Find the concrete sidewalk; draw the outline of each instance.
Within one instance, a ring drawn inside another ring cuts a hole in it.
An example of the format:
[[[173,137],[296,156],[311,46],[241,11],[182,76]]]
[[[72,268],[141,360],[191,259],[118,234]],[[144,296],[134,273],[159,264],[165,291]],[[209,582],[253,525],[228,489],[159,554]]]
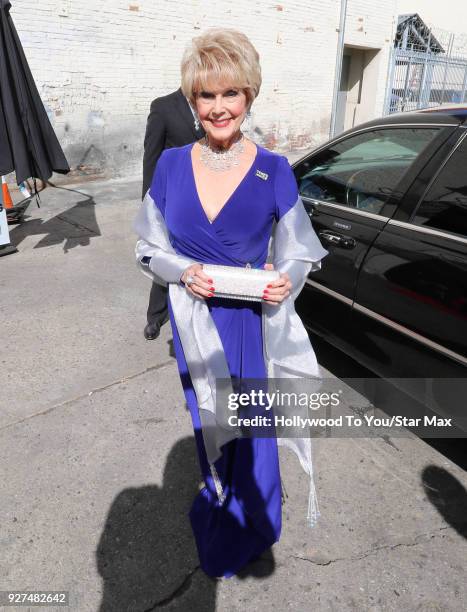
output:
[[[191,426],[171,348],[169,324],[156,342],[146,342],[142,335],[150,285],[134,264],[131,224],[139,204],[140,180],[91,183],[43,191],[41,208],[29,207],[30,218],[10,232],[20,252],[0,259],[2,372],[0,417],[1,565],[0,589],[69,590],[72,612],[172,610],[221,611],[253,610],[386,611],[460,611],[467,601],[465,520],[467,477],[462,470],[417,438],[379,439],[324,439],[315,441],[314,457],[321,518],[315,529],[305,527],[308,483],[293,454],[285,450],[282,475],[288,495],[283,511],[283,536],[270,555],[246,568],[243,574],[223,582],[209,578],[200,570],[187,515],[200,478]]]

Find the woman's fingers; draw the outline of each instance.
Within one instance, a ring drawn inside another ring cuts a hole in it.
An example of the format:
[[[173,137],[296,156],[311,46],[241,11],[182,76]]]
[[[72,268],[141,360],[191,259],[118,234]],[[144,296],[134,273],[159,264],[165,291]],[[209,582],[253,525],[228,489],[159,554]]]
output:
[[[287,273],[283,273],[279,279],[268,284],[264,291],[264,297],[269,298],[275,302],[279,297],[279,301],[280,301],[289,295],[292,287],[289,277]]]
[[[192,292],[199,296],[208,297],[212,297],[214,294],[214,289],[208,284],[202,286],[198,284],[194,283],[192,284],[191,284],[190,288]]]
[[[285,281],[285,280],[278,284],[273,284],[271,283],[267,285],[266,289],[268,292],[275,293],[280,293],[286,289],[291,289],[291,285],[290,281]]]
[[[207,290],[192,285],[192,286],[187,288],[188,291],[194,296],[198,298],[208,298],[213,296],[215,294],[211,291]]]
[[[290,291],[286,291],[284,294],[280,295],[271,296],[267,296],[267,295],[263,296],[263,300],[267,303],[274,304],[278,304],[280,303],[286,298],[290,295]]]
[[[291,291],[291,286],[285,285],[283,287],[272,289],[266,289],[263,294],[263,300],[268,301],[275,302],[279,302],[289,296]]]
[[[197,271],[193,276],[193,282],[190,287],[196,292],[205,297],[210,297],[214,292],[214,286],[212,280],[209,276],[205,274],[202,269]]]
[[[271,304],[279,304],[286,298],[291,294],[292,284],[289,277],[287,273],[282,273],[279,279],[268,284],[268,285],[264,291],[263,300]]]
[[[195,264],[188,267],[182,276],[182,279],[185,284],[187,291],[196,297],[211,297],[214,293],[214,287],[212,281],[206,273],[204,272],[201,264]],[[187,281],[191,276],[191,281],[188,285]]]
[[[196,297],[200,297],[205,298],[213,297],[215,291],[210,288],[205,288],[201,286],[194,283],[193,282],[190,286],[186,286],[187,291]]]
[[[212,283],[212,279],[205,273],[202,267],[202,266],[198,268],[197,267],[196,273],[197,277],[198,277],[203,281],[207,283]]]

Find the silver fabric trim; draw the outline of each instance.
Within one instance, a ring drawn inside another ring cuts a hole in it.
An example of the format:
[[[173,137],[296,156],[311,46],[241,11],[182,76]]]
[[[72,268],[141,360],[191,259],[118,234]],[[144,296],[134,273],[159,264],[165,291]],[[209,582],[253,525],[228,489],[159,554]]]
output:
[[[222,484],[214,464],[210,464],[210,468],[219,502],[222,506],[226,498],[224,493],[223,492]]]
[[[144,255],[151,257],[150,268],[152,276],[160,282],[168,283],[172,309],[198,403],[204,443],[209,464],[213,467],[214,462],[221,456],[221,445],[242,435],[240,428],[235,429],[227,423],[228,414],[222,415],[216,412],[216,382],[220,379],[231,379],[221,340],[204,299],[195,298],[178,282],[186,267],[194,263],[188,258],[176,254],[170,243],[164,219],[148,191],[134,222],[134,229],[140,238],[137,242],[135,252],[137,262],[143,272],[149,275],[140,261]],[[292,208],[275,224],[269,247],[270,258],[276,270],[289,273],[292,284],[291,295],[278,306],[262,303],[263,349],[268,376],[276,378],[307,378],[322,379],[321,373],[307,333],[294,307],[294,301],[302,289],[309,272],[321,268],[321,259],[329,253],[322,246],[311,224],[300,196]],[[293,449],[310,481],[307,519],[311,527],[315,524],[319,515],[313,472],[310,438],[278,438],[276,443]],[[223,503],[223,493],[221,487],[218,491],[219,502]],[[225,393],[234,392],[229,381]],[[215,480],[216,489],[220,482]]]

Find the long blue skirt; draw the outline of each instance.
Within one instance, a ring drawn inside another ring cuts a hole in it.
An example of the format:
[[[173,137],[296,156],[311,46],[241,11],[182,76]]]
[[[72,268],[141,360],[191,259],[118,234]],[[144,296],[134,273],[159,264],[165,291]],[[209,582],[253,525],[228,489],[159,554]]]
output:
[[[204,445],[197,401],[189,373],[169,300],[169,309],[173,333],[174,349],[187,404],[191,415],[202,477],[206,485],[194,499],[189,515],[201,566],[205,573],[214,577],[231,577],[279,540],[282,526],[281,505],[281,486],[277,442],[275,437],[244,437],[233,440],[222,446],[222,455],[214,464],[222,485],[225,498],[224,503],[219,502]],[[214,297],[207,300],[208,306],[222,342],[231,376],[235,378],[266,378],[263,352],[261,316],[261,303],[236,300],[228,300]]]

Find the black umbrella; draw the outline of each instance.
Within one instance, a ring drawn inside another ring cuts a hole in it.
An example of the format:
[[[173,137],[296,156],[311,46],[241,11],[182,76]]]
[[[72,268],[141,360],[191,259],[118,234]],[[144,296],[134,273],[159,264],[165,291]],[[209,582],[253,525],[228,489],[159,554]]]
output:
[[[54,172],[65,174],[69,172],[70,168],[51,125],[35,84],[24,53],[21,43],[9,12],[12,4],[7,0],[0,0],[0,174],[4,175],[15,170],[18,184],[31,177],[47,181]]]

